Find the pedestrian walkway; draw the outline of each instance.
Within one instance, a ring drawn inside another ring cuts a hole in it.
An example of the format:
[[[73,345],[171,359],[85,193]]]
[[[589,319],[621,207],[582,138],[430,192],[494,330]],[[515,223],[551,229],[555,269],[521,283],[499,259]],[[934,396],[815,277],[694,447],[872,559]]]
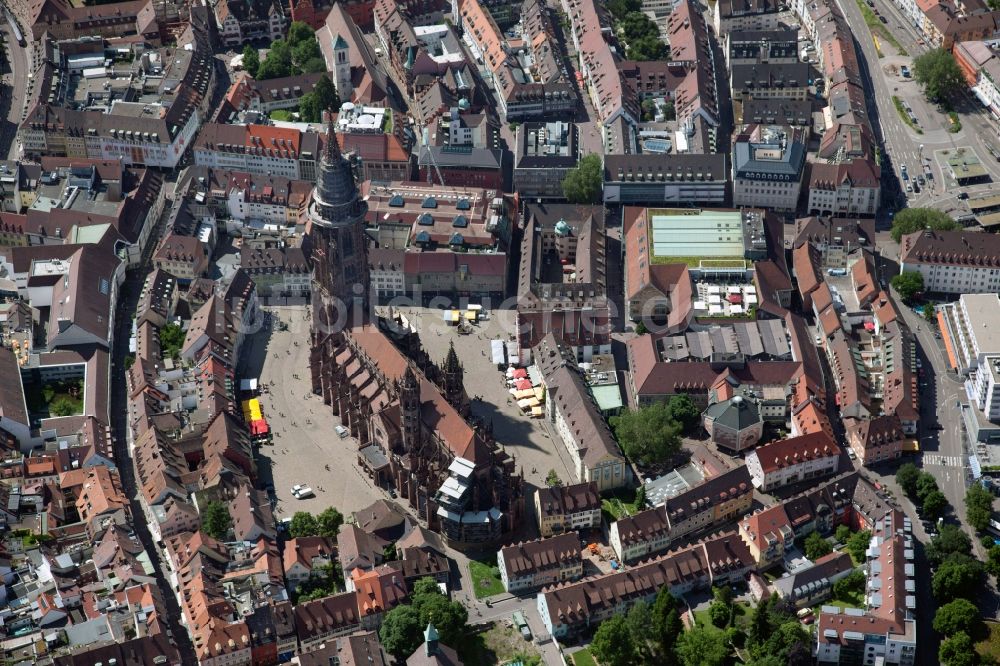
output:
[[[924,454],[923,461],[925,466],[963,467],[964,464],[961,456],[945,456],[934,454]]]

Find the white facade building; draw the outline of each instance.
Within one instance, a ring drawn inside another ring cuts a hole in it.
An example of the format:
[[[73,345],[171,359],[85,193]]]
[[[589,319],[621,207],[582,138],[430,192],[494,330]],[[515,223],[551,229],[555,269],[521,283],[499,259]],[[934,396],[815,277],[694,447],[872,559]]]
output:
[[[925,291],[949,294],[1000,293],[1000,236],[975,232],[959,231],[923,231],[903,237],[900,255],[900,272],[915,271],[923,275]]]
[[[988,421],[1000,420],[1000,325],[1000,297],[996,294],[964,294],[955,303],[939,306],[946,325],[945,333],[951,344],[958,372],[966,377],[965,385],[967,396]]]
[[[746,462],[754,488],[767,491],[805,480],[826,476],[834,473],[838,470],[840,449],[825,432],[817,432],[772,443],[759,447],[747,455]]]

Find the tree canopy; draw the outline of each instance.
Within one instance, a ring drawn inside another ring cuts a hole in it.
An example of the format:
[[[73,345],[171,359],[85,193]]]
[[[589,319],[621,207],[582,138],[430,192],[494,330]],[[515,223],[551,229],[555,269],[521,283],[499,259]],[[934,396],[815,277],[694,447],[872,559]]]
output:
[[[923,86],[925,94],[930,101],[940,101],[950,97],[963,89],[966,84],[962,73],[952,53],[948,50],[941,48],[936,48],[917,57],[913,62],[913,71],[915,80]]]
[[[314,40],[315,34],[313,28],[306,23],[301,21],[293,21],[289,26],[287,37],[288,43],[293,47],[307,41]]]
[[[676,120],[676,111],[674,102],[669,100],[663,105],[662,110],[666,121],[671,121]]]
[[[729,623],[732,616],[732,610],[731,606],[722,601],[716,600],[709,606],[709,616],[713,625],[720,628],[726,627]]]
[[[342,515],[335,507],[329,507],[316,516],[317,526],[317,535],[326,537],[335,539],[344,520]]]
[[[289,528],[289,534],[294,538],[314,536],[318,534],[318,523],[313,515],[304,511],[298,511],[293,516]]]
[[[959,526],[951,524],[943,524],[937,534],[926,547],[925,553],[929,563],[933,566],[938,566],[948,557],[953,554],[970,555],[972,551],[972,543],[970,538]]]
[[[652,651],[653,641],[652,609],[647,602],[641,600],[633,605],[626,616],[626,624],[629,634],[629,640],[634,652],[634,664],[643,663],[654,664],[654,656]]]
[[[865,551],[867,550],[871,536],[871,532],[867,530],[862,530],[851,535],[846,544],[846,548],[851,555],[855,562],[865,562]]]
[[[926,229],[944,231],[960,229],[960,225],[945,213],[936,209],[926,208],[907,208],[895,213],[891,229],[891,236],[895,242],[899,243],[904,235]]]
[[[760,601],[752,613],[747,628],[747,646],[755,664],[768,664],[775,658],[782,664],[793,664],[810,663],[811,655],[805,633],[796,617],[794,604],[780,601],[773,594],[771,598]]]
[[[272,43],[268,52],[265,58],[261,63],[258,69],[256,79],[261,80],[286,77],[298,72],[293,72],[291,47],[287,41],[279,39]]]
[[[833,593],[835,597],[843,599],[854,594],[859,594],[864,592],[866,582],[866,578],[863,569],[856,569],[833,584]]]
[[[243,69],[252,76],[255,77],[260,66],[260,59],[258,50],[251,45],[247,44],[244,48],[243,53]]]
[[[405,659],[413,653],[420,644],[420,637],[424,627],[421,623],[420,613],[412,605],[400,605],[390,611],[385,615],[379,634],[383,646],[386,651],[400,659]]]
[[[619,442],[626,454],[634,460],[647,464],[652,464],[665,462],[680,450],[681,442],[680,436],[681,426],[671,418],[669,407],[664,403],[656,403],[648,406],[626,412],[611,419],[611,425]]]
[[[921,472],[916,485],[916,498],[922,503],[927,496],[932,492],[939,490],[935,477],[929,473],[925,472]]]
[[[645,14],[640,11],[629,12],[621,21],[619,25],[627,39],[631,40],[649,36],[654,37],[659,37],[659,30],[655,23]]]
[[[310,26],[301,22],[293,22],[290,26],[287,39],[273,41],[266,57],[257,69],[256,79],[263,80],[291,76],[303,73],[317,73],[327,71],[326,64],[314,32]],[[311,111],[316,102],[311,99],[306,105]],[[304,95],[300,102],[300,114],[302,100],[314,94],[315,91]],[[327,106],[320,106],[321,112]]]
[[[340,565],[337,561],[333,561],[328,564],[324,565],[313,571],[312,575],[298,585],[294,591],[294,599],[295,603],[313,600],[336,594],[344,589],[343,573]]]
[[[627,620],[625,615],[614,615],[601,623],[596,632],[591,643],[591,650],[601,663],[610,666],[631,666],[635,660],[635,652]]]
[[[563,194],[570,203],[581,204],[597,204],[601,202],[603,179],[603,167],[601,157],[596,154],[588,154],[579,160],[577,166],[568,172],[562,183]]]
[[[674,650],[678,638],[683,630],[683,625],[678,608],[678,601],[670,592],[667,586],[662,586],[658,592],[651,611],[651,621],[653,632],[652,638],[657,643],[663,664],[676,664],[676,656]]]
[[[948,501],[941,491],[935,489],[926,495],[923,500],[922,507],[922,515],[929,520],[936,520],[943,516],[948,506]]]
[[[411,590],[410,603],[397,606],[385,615],[379,635],[385,649],[399,659],[404,659],[410,656],[423,641],[423,630],[431,620],[439,633],[441,642],[452,647],[458,646],[467,630],[468,613],[464,606],[456,601],[450,601],[440,591],[435,580],[430,577],[418,579]]]
[[[207,503],[201,516],[202,520],[202,531],[216,539],[224,539],[232,526],[232,518],[226,505],[219,501],[214,500]]]
[[[900,466],[895,477],[896,481],[907,495],[912,499],[916,496],[916,485],[921,473],[919,469],[912,463],[907,462]]]
[[[802,663],[802,652],[804,648],[810,660],[804,663],[811,663],[811,652],[809,648],[809,637],[801,623],[795,619],[790,619],[780,624],[755,653],[759,657],[766,655],[777,656],[786,664],[797,663]],[[796,655],[793,660],[792,654]]]
[[[186,335],[182,327],[178,324],[168,323],[159,329],[159,339],[161,348],[161,352],[164,358],[170,357],[176,359],[179,357]]]
[[[964,632],[958,632],[941,643],[939,650],[939,661],[944,666],[973,666],[978,662],[974,645],[969,635]]]
[[[967,491],[964,502],[966,509],[966,516],[969,523],[972,527],[978,531],[983,531],[989,526],[989,522],[992,516],[993,504],[994,498],[993,494],[978,483],[974,483]]]
[[[621,19],[634,12],[640,12],[642,8],[641,0],[610,0],[605,4],[608,10],[616,19]]]
[[[290,535],[296,538],[314,536],[321,536],[335,539],[344,521],[342,514],[335,507],[329,507],[316,516],[304,511],[297,512],[293,515],[289,530]]]
[[[890,282],[892,286],[897,292],[905,303],[911,303],[917,295],[923,291],[924,287],[924,279],[921,273],[914,271],[906,271],[892,277]]]
[[[818,559],[832,552],[832,547],[828,541],[817,532],[812,532],[806,538],[804,542],[804,550],[806,557],[812,560]]]
[[[652,61],[663,60],[669,56],[669,49],[665,43],[657,37],[647,37],[637,38],[629,43],[629,47],[627,52],[631,60],[640,61]]]
[[[695,627],[681,634],[677,642],[676,651],[682,663],[686,666],[721,666],[726,663],[730,650],[729,646],[719,639],[719,635],[716,630],[699,627]]]
[[[625,15],[619,22],[618,26],[626,41],[629,58],[638,61],[658,60],[667,57],[669,50],[660,38],[658,27],[647,15],[640,11],[632,11]]]
[[[966,555],[960,554],[951,554],[943,561],[933,576],[931,583],[933,596],[940,602],[950,601],[957,598],[968,598],[974,596],[981,586],[985,572],[983,564]]]
[[[962,632],[973,635],[981,622],[979,609],[971,602],[965,599],[959,598],[941,606],[937,609],[933,621],[933,626],[936,631],[946,637]]]
[[[936,304],[933,302],[928,302],[923,307],[923,316],[925,320],[932,325],[936,325],[937,319],[937,315]]]
[[[678,423],[682,428],[684,433],[690,435],[694,434],[699,430],[701,421],[701,411],[688,394],[680,394],[672,397],[668,403],[668,411],[670,418]]]

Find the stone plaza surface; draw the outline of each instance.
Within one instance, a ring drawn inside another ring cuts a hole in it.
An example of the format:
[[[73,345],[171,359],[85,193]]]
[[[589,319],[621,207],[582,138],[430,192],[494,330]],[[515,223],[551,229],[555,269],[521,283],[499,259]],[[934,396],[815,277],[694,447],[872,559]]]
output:
[[[268,460],[278,502],[276,516],[285,518],[300,510],[316,512],[332,505],[346,515],[388,495],[374,486],[357,464],[357,441],[351,437],[341,439],[334,430],[339,421],[311,390],[309,375],[309,322],[305,305],[268,308],[276,321],[270,330],[260,332],[248,341],[248,372],[258,368],[260,384],[266,392],[261,396],[262,408],[274,434],[274,444],[261,450],[262,463]],[[470,397],[480,397],[472,403],[473,414],[492,420],[496,439],[515,457],[526,478],[526,506],[530,515],[534,489],[543,485],[550,468],[566,483],[576,482],[567,450],[543,420],[524,417],[510,398],[503,375],[489,359],[489,340],[510,335],[514,314],[506,311],[491,312],[491,319],[480,323],[471,335],[460,335],[442,322],[439,310],[427,308],[399,308],[421,332],[421,340],[433,361],[442,361],[452,341],[465,370],[465,386]],[[298,501],[290,495],[292,485],[306,484],[315,490],[316,497]],[[281,331],[277,319],[288,327]]]

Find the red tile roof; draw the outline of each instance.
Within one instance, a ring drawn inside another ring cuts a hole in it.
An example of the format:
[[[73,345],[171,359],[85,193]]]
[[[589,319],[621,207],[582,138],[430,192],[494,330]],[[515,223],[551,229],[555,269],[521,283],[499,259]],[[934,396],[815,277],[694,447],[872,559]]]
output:
[[[809,460],[839,456],[839,448],[830,436],[822,431],[772,442],[757,448],[750,455],[756,456],[759,460],[762,468],[765,473],[773,472],[785,467],[803,463]]]

